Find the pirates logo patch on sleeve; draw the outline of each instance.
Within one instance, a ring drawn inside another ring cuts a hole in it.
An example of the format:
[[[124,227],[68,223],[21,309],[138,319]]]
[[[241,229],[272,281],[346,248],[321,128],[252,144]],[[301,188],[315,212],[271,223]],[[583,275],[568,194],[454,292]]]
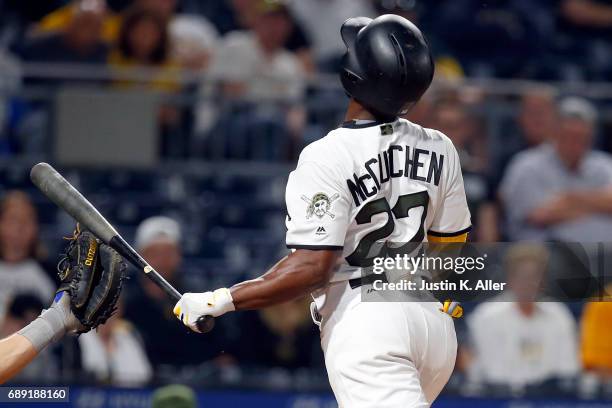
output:
[[[306,218],[309,219],[313,217],[313,215],[321,219],[326,215],[333,219],[336,217],[331,211],[333,202],[339,198],[338,192],[330,197],[326,194],[321,192],[315,194],[311,199],[302,194],[301,199],[308,204],[307,209]]]

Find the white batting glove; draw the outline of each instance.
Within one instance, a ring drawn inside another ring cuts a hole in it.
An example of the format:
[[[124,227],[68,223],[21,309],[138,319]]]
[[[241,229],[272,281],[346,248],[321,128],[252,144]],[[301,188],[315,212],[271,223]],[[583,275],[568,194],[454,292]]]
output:
[[[196,325],[197,320],[202,316],[210,316],[217,317],[231,311],[235,310],[232,297],[229,289],[225,288],[220,288],[213,292],[193,293],[185,293],[177,303],[173,310],[174,315],[193,331],[199,332]]]

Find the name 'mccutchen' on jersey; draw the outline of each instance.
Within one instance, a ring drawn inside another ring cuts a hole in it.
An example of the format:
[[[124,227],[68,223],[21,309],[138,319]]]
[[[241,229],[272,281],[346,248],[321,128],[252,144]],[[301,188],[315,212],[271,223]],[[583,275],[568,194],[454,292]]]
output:
[[[290,174],[286,190],[287,226],[286,245],[293,249],[334,249],[343,251],[342,262],[331,281],[339,281],[360,277],[361,268],[372,264],[370,248],[377,242],[424,242],[428,237],[445,237],[450,240],[463,240],[471,227],[470,215],[466,199],[458,154],[450,139],[439,131],[424,128],[402,118],[390,123],[367,121],[351,121],[332,131],[323,138],[309,145],[302,151],[296,169]]]

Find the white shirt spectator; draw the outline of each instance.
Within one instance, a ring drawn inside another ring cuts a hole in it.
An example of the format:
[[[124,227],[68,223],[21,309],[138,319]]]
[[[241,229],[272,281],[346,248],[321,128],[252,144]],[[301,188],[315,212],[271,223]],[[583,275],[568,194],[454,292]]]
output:
[[[95,374],[99,380],[110,380],[113,385],[128,387],[139,386],[149,381],[152,375],[152,368],[143,347],[135,333],[127,323],[119,321],[114,323],[110,340],[112,347],[106,348],[100,336],[96,331],[91,331],[80,336],[78,340],[81,350],[81,358],[84,369]]]
[[[343,22],[352,17],[359,16],[369,17],[374,18],[376,13],[369,1],[361,0],[310,0],[306,1],[302,0],[298,0],[287,3],[296,19],[302,24],[313,44],[313,49],[316,59],[320,61],[332,57],[340,55],[344,52],[346,48],[341,39],[340,32],[340,28]]]
[[[288,51],[280,49],[271,55],[264,54],[254,34],[247,31],[235,31],[227,34],[215,55],[210,72],[213,78],[233,82],[241,82],[246,84],[245,98],[253,101],[270,100],[277,100],[289,102],[298,100],[303,95],[305,74],[297,57]]]
[[[493,301],[479,305],[469,317],[467,322],[475,360],[469,371],[470,378],[475,382],[503,384],[511,386],[522,386],[555,377],[568,377],[576,374],[578,370],[578,352],[576,335],[577,331],[575,321],[567,308],[560,303],[546,302],[536,303],[534,315],[528,317],[519,312],[517,303]]]
[[[51,280],[39,264],[33,260],[29,259],[18,263],[8,263],[0,260],[0,317],[4,314],[5,307],[10,298],[16,294],[21,293],[32,293],[40,297],[43,304],[51,303],[55,290],[55,286]]]

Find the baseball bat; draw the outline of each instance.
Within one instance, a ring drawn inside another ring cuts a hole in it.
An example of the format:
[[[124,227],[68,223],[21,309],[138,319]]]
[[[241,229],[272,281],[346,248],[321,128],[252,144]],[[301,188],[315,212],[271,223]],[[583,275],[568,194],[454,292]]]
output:
[[[178,302],[182,295],[152,267],[146,262],[138,252],[129,245],[117,231],[84,196],[50,165],[46,163],[39,163],[32,167],[30,174],[31,180],[41,192],[59,207],[66,211],[78,222],[125,258],[133,265],[140,270],[166,293],[173,301]],[[214,318],[210,316],[202,316],[197,323],[198,329],[203,333],[210,331],[214,326]]]

